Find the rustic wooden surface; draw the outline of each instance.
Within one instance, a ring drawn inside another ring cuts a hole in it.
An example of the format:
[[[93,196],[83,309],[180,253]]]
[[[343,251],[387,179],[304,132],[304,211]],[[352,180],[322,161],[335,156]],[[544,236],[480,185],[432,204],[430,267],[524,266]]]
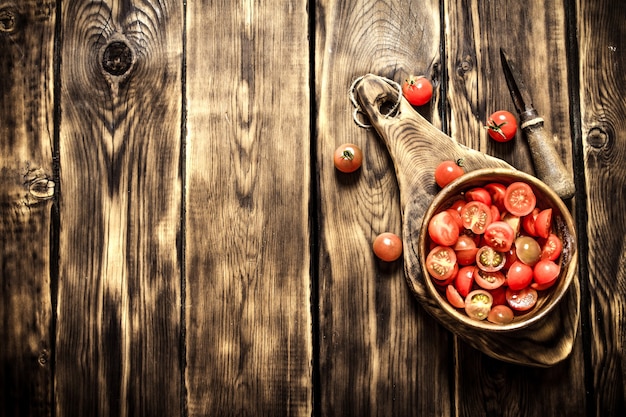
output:
[[[0,416],[166,415],[171,416],[238,415],[342,416],[395,415],[613,416],[626,414],[626,333],[625,154],[626,11],[618,0],[478,1],[330,0],[313,2],[99,1],[0,0]],[[488,141],[482,126],[490,111],[513,107],[499,63],[500,46],[518,62],[546,127],[554,132],[557,149],[574,176],[578,193],[569,204],[578,224],[581,319],[573,351],[566,360],[547,369],[513,365],[488,357],[442,328],[413,297],[405,281],[402,262],[383,264],[373,257],[370,243],[380,231],[402,231],[398,185],[389,153],[377,134],[354,125],[347,91],[354,78],[371,72],[400,82],[410,74],[427,74],[436,85],[432,103],[417,110],[436,127],[465,145],[500,158],[523,171],[534,173],[528,149],[520,135],[509,145]],[[354,175],[338,175],[329,156],[344,141],[364,147],[364,167]]]

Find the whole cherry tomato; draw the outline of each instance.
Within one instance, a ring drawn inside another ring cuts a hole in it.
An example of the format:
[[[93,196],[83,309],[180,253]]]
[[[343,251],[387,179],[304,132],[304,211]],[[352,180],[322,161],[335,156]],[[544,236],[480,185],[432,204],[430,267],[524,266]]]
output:
[[[459,227],[457,222],[450,212],[446,211],[442,211],[433,216],[429,222],[428,231],[430,238],[437,244],[445,246],[453,246],[459,237]]]
[[[415,106],[421,106],[429,102],[432,98],[433,88],[431,83],[425,76],[412,76],[403,82],[402,87],[403,94],[409,103]]]
[[[334,153],[334,164],[337,170],[346,173],[350,173],[356,171],[361,166],[363,158],[362,150],[356,145],[351,143],[347,143],[339,146]]]
[[[462,167],[462,161],[460,160],[455,161],[449,160],[444,160],[436,167],[434,175],[436,183],[443,188],[451,182],[465,173]]]
[[[392,262],[398,259],[402,253],[402,242],[399,236],[393,233],[385,232],[377,236],[373,244],[373,250],[376,256],[382,260],[388,262]]]
[[[501,142],[505,142],[509,141],[515,137],[517,130],[517,120],[513,114],[504,110],[500,110],[491,114],[487,122],[486,128],[490,137],[496,141]]]

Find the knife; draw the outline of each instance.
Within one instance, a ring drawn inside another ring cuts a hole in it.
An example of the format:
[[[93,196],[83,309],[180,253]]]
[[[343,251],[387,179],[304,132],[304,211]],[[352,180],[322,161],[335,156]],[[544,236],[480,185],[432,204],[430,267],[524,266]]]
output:
[[[551,136],[544,127],[544,121],[533,106],[531,96],[522,81],[521,75],[513,62],[501,47],[500,55],[505,78],[515,107],[520,118],[520,126],[527,139],[537,175],[540,179],[550,187],[563,199],[569,199],[573,197],[575,192],[574,180],[566,168],[552,141]]]

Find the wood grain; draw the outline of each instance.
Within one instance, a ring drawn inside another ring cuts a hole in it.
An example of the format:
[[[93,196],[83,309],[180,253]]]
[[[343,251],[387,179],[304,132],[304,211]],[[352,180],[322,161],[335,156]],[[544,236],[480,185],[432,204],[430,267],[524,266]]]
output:
[[[186,364],[185,385],[189,416],[221,415],[309,416],[312,412],[313,383],[312,372],[311,263],[310,250],[311,228],[309,224],[310,184],[309,64],[307,30],[307,5],[306,1],[228,2],[220,3],[190,2],[187,17],[187,80],[188,126],[186,216]]]
[[[351,117],[353,108],[348,98],[348,89],[355,78],[369,72],[400,81],[412,74],[427,74],[438,86],[440,60],[439,51],[440,11],[438,2],[394,1],[316,2],[316,55],[315,86],[317,107],[316,164],[319,184],[320,252],[319,260],[320,324],[320,415],[449,415],[451,408],[449,392],[452,358],[449,346],[449,335],[419,306],[407,287],[401,262],[386,264],[375,259],[371,246],[377,234],[388,231],[401,235],[400,197],[392,162],[384,144],[374,131],[366,131],[356,126]],[[347,142],[353,142],[362,148],[365,156],[362,168],[352,175],[342,175],[333,168],[331,155],[336,147]],[[438,95],[433,103],[422,110],[429,119],[438,124]]]
[[[18,2],[0,1],[0,345],[0,416],[50,416],[52,409],[52,380],[53,338],[52,275],[56,259],[51,255],[53,238],[52,227],[54,222],[52,210],[55,188],[53,161],[53,97],[51,88],[53,64],[54,4],[47,2],[24,1]]]
[[[591,385],[592,389],[589,411],[596,415],[626,415],[626,354],[624,348],[626,344],[626,303],[623,296],[626,291],[626,226],[625,209],[626,173],[624,166],[626,150],[626,105],[623,95],[626,78],[626,29],[622,23],[626,17],[626,10],[615,2],[609,0],[594,2],[577,2],[579,35],[581,121],[584,157],[588,245],[590,334]]]
[[[61,176],[59,274],[55,388],[56,416],[136,415],[181,415],[181,250],[180,246],[182,181],[180,175],[181,155],[182,4],[171,1],[159,2],[146,0],[141,2],[64,2],[62,6],[63,42],[61,46],[60,86],[61,90],[60,156]]]
[[[567,73],[565,3],[561,1],[520,3],[501,1],[482,2],[470,1],[446,1],[449,25],[446,41],[448,58],[450,123],[450,134],[464,144],[473,148],[501,158],[520,170],[535,174],[528,146],[520,132],[512,142],[502,144],[489,140],[483,127],[489,114],[495,110],[506,109],[516,113],[502,71],[499,55],[501,46],[516,61],[533,99],[534,106],[545,121],[545,129],[555,134],[555,145],[567,168],[572,169]],[[545,370],[533,370],[514,365],[499,364],[461,342],[457,343],[458,357],[456,392],[458,415],[507,415],[514,416],[547,415],[584,415],[586,409],[584,364],[581,337],[578,337],[569,358],[563,363]],[[480,385],[474,382],[488,380],[490,384]],[[559,381],[560,389],[554,390],[555,381]]]

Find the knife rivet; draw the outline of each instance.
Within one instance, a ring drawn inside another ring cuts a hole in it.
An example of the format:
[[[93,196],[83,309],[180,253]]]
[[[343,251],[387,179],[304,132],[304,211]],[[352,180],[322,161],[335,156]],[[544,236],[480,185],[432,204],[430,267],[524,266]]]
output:
[[[604,147],[608,141],[608,135],[604,130],[599,127],[593,127],[589,132],[587,138],[587,142],[590,147],[598,149]]]

